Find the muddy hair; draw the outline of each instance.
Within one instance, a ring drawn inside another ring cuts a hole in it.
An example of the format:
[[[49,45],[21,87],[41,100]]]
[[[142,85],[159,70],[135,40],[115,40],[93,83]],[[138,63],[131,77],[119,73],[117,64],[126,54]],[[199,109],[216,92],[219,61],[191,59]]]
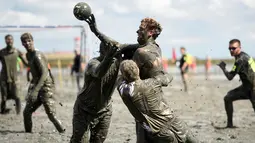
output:
[[[125,60],[121,62],[120,66],[120,70],[124,79],[128,81],[128,82],[132,82],[138,79],[139,79],[139,69],[136,63],[132,60]]]
[[[159,36],[162,31],[162,27],[161,27],[160,23],[159,23],[155,20],[152,18],[145,18],[141,20],[141,27],[145,28],[147,30],[151,30],[153,33],[153,38],[155,39]]]
[[[9,37],[13,38],[13,36],[9,34],[8,34],[5,36],[5,40]]]
[[[32,39],[33,41],[33,37],[31,33],[23,33],[20,38],[22,42],[23,41],[26,39]]]

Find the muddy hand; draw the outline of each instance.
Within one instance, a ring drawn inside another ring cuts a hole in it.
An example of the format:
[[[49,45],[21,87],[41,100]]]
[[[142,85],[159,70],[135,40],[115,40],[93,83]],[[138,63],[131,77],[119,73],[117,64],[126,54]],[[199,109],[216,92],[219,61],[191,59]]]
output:
[[[89,25],[92,32],[95,33],[99,30],[97,30],[96,22],[95,18],[93,14],[90,14],[92,15],[88,18],[84,20],[89,24]]]
[[[38,99],[37,98],[38,92],[32,91],[28,97],[29,99],[30,100],[34,102]]]
[[[227,64],[223,61],[222,61],[218,64],[217,64],[221,69],[225,69],[226,65]]]

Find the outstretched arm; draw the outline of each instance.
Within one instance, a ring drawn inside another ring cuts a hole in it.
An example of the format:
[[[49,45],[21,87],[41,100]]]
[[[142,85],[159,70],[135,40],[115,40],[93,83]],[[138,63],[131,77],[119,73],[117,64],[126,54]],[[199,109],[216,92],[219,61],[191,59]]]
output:
[[[223,70],[223,71],[225,75],[228,79],[228,80],[232,80],[235,76],[236,74],[243,70],[243,59],[238,59],[235,63],[231,71],[229,72],[228,72],[225,70]]]
[[[28,67],[28,63],[26,59],[24,57],[22,52],[18,50],[19,56],[19,57],[22,61],[25,66]]]
[[[228,80],[232,80],[235,76],[236,75],[236,71],[232,69],[229,73],[226,69],[225,67],[224,69],[222,69],[224,73],[224,74],[227,78]],[[233,68],[234,68],[234,67],[233,66]]]
[[[140,45],[138,44],[122,44],[111,38],[102,33],[96,28],[98,30],[95,30],[94,34],[98,37],[101,42],[102,40],[102,42],[107,44],[111,46],[115,46],[114,45],[118,47],[121,52],[133,50],[137,50],[135,49],[139,48]]]
[[[109,44],[113,43],[114,40],[113,40],[104,34],[102,33],[98,30],[94,14],[90,14],[92,15],[88,18],[84,20],[88,23],[91,30],[95,35],[96,36],[104,43],[108,45]]]
[[[98,30],[95,17],[93,14],[87,19],[84,20],[89,24],[91,30],[100,40],[101,41],[106,44],[111,46],[116,45],[119,49],[126,48],[136,48],[140,45],[136,44],[121,44],[115,40],[114,40],[111,38],[107,36],[100,31]]]
[[[235,63],[231,71],[229,72],[227,71],[225,67],[227,65],[223,62],[222,62],[219,64],[218,64],[223,71],[228,80],[232,80],[235,76],[236,74],[240,72],[243,68],[243,63],[242,59],[237,59],[239,60],[235,61]]]

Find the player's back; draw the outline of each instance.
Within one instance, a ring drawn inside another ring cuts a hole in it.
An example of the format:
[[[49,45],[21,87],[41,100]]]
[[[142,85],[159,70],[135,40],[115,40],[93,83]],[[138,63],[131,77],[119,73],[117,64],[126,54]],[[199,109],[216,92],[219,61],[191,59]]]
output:
[[[85,80],[84,85],[82,89],[79,93],[78,98],[83,102],[83,106],[82,108],[88,112],[93,113],[97,113],[102,111],[106,107],[110,106],[111,101],[111,97],[113,93],[115,87],[115,83],[118,73],[118,65],[116,65],[118,61],[115,58],[114,61],[110,66],[109,69],[105,72],[106,74],[102,77],[94,77],[91,72],[89,68],[94,65],[98,64],[100,62],[98,58],[94,58],[89,61],[89,62],[86,68],[85,73]]]
[[[84,106],[82,107],[84,111],[96,113],[98,109],[97,104],[98,101],[100,101],[101,87],[101,78],[97,78],[92,75],[90,68],[99,62],[97,58],[94,58],[89,61],[85,70],[84,85],[80,92],[79,93],[77,97],[82,102]]]
[[[143,80],[139,80],[128,84],[124,82],[122,82],[118,88],[118,90],[124,102],[128,108],[130,112],[134,117],[136,120],[143,123],[144,128],[153,133],[159,132],[160,128],[164,126],[164,124],[170,120],[174,117],[173,113],[169,106],[165,101],[163,98],[162,83],[154,78],[148,78],[150,79]],[[131,102],[128,101],[131,99]]]
[[[164,98],[164,94],[162,90],[162,85],[159,84],[161,83],[153,78],[151,78],[149,79],[143,80],[137,83],[136,84],[135,88],[136,87],[134,92],[138,94],[139,95],[140,93],[140,98],[142,101],[140,102],[143,102],[143,114],[145,114],[148,116],[145,116],[151,127],[154,131],[159,131],[162,126],[168,121],[174,117],[174,116],[172,111],[167,103]]]

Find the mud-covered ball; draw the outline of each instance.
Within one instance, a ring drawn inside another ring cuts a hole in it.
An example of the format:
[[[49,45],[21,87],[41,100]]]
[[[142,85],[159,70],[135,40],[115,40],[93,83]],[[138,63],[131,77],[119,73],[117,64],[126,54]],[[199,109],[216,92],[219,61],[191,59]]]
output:
[[[90,17],[92,13],[91,11],[91,7],[86,3],[84,2],[80,2],[76,4],[73,9],[73,13],[75,17],[79,20],[84,20]]]

